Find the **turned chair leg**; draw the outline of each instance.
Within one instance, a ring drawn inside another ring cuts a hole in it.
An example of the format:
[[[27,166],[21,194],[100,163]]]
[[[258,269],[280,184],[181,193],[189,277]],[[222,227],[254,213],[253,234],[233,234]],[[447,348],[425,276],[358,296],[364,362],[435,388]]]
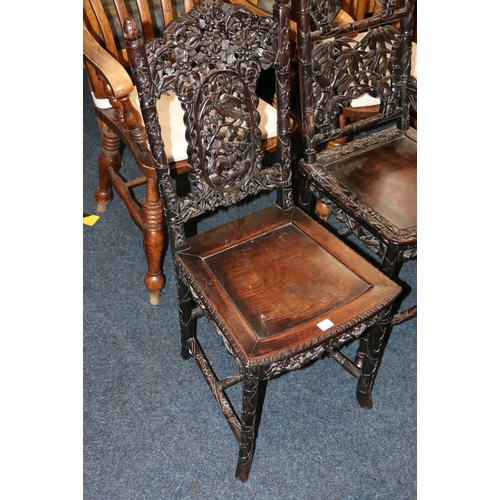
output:
[[[325,225],[327,224],[327,221],[332,212],[331,211],[324,203],[319,200],[317,200],[315,208],[319,219],[322,224]]]
[[[241,415],[241,431],[239,447],[239,457],[235,477],[246,483],[248,479],[253,459],[255,444],[258,403],[259,388],[260,384],[259,369],[249,370],[243,380],[243,401]]]
[[[143,222],[143,244],[147,260],[147,272],[144,279],[145,284],[150,293],[150,303],[156,306],[160,301],[160,292],[165,283],[165,278],[161,266],[164,247],[163,218],[163,206],[160,198],[156,179],[148,179],[146,183],[146,197],[142,204]]]
[[[121,156],[119,150],[121,140],[110,128],[104,125],[101,129],[101,151],[98,162],[99,174],[99,184],[95,191],[94,196],[97,203],[97,212],[105,212],[107,206],[113,197],[112,184],[108,169],[109,168],[116,170],[121,166]]]

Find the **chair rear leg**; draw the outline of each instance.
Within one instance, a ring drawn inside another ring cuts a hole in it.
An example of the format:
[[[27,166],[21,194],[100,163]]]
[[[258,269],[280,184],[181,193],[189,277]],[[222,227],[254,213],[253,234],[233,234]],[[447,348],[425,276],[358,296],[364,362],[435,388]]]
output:
[[[121,156],[119,151],[121,140],[110,128],[105,125],[101,128],[101,152],[98,160],[99,176],[99,184],[95,191],[94,196],[97,203],[97,212],[105,212],[107,204],[112,200],[113,196],[112,185],[108,169],[109,168],[116,170],[121,166]]]
[[[248,370],[242,383],[243,389],[243,400],[241,416],[241,433],[239,447],[239,457],[235,477],[246,483],[248,479],[253,459],[255,444],[258,404],[259,388],[260,382],[259,369]]]

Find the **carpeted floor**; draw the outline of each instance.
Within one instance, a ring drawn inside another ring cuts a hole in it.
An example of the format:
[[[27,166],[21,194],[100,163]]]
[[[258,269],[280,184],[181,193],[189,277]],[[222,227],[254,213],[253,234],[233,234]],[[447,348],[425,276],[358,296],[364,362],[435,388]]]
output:
[[[145,262],[140,232],[129,218],[123,204],[116,196],[94,226],[83,226],[84,259],[83,263],[84,295],[83,321],[84,345],[84,500],[168,500],[180,499],[225,500],[374,499],[391,500],[416,498],[417,452],[417,387],[417,319],[397,326],[391,335],[373,391],[374,406],[372,410],[360,409],[355,397],[355,380],[330,359],[322,359],[305,368],[270,381],[268,385],[250,480],[244,484],[234,478],[238,450],[236,442],[193,360],[184,361],[180,356],[179,331],[173,274],[169,252],[164,267],[167,280],[159,306],[150,306],[143,281]],[[99,134],[85,80],[83,100],[84,111],[83,212],[96,213],[93,192],[97,183],[97,160],[99,152]],[[229,372],[232,367],[210,325],[201,319],[199,334],[217,369]],[[404,303],[416,304],[416,260],[404,265],[400,280],[412,290]],[[241,216],[249,210],[274,203],[274,195],[264,195],[237,208],[235,216]],[[227,211],[203,219],[200,230],[227,219]],[[235,386],[228,392],[238,408],[240,386]],[[134,168],[130,156],[124,154],[124,172]]]

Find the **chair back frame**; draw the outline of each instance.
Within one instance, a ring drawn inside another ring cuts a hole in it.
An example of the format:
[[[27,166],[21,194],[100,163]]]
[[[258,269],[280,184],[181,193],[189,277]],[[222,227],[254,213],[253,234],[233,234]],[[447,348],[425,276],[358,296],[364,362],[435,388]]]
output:
[[[341,7],[341,0],[297,0],[297,10],[299,57],[299,73],[301,81],[302,120],[305,146],[304,156],[307,163],[314,163],[317,145],[362,131],[391,120],[397,119],[397,127],[404,132],[410,128],[409,107],[407,88],[410,72],[413,20],[413,0],[403,0],[401,8],[396,8],[396,0],[376,0],[380,7],[375,16],[350,23],[340,24],[334,20]],[[366,93],[381,99],[381,106],[378,114],[341,127],[338,119],[344,106],[348,106],[353,99]],[[368,31],[360,40],[351,36]],[[393,26],[396,22],[400,22],[400,30]]]

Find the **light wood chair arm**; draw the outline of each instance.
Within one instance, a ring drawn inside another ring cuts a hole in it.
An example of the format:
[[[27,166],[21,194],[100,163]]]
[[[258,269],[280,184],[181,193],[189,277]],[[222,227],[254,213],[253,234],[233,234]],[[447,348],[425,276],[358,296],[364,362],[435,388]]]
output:
[[[118,99],[129,95],[133,90],[134,86],[132,81],[125,68],[104,49],[100,45],[89,31],[84,24],[83,29],[83,50],[84,60],[94,68],[98,74],[102,76],[111,89],[114,97]]]
[[[242,5],[246,7],[251,11],[262,17],[271,17],[272,13],[267,12],[254,5],[248,0],[229,0],[229,3]],[[290,29],[289,31],[290,35],[290,39],[296,42],[297,40],[297,26],[296,21],[290,20]]]

